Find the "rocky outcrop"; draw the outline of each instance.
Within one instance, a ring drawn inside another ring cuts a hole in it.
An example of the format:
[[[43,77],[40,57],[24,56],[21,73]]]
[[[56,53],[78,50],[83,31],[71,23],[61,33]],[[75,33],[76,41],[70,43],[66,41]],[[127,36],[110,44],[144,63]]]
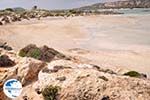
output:
[[[1,55],[0,58],[0,67],[11,67],[15,65],[15,62],[10,59],[7,55]]]
[[[35,45],[33,44],[31,44],[27,46],[20,50],[19,55],[22,57],[31,57],[42,61],[49,62],[56,59],[68,59],[69,61],[70,58],[61,53],[56,50],[52,48],[50,48],[46,46],[41,47],[39,48]]]
[[[33,59],[29,58],[24,58],[21,60],[20,61],[17,65],[16,68],[17,66],[17,76],[24,86],[25,85],[26,85],[32,82],[37,80],[38,77],[37,77],[40,70],[46,66],[46,63]]]
[[[94,65],[84,64],[75,63],[70,61],[64,61],[60,60],[58,61],[54,61],[50,63],[47,67],[40,71],[38,80],[34,85],[34,90],[41,90],[47,86],[57,86],[61,88],[59,92],[59,99],[57,100],[130,100],[131,98],[134,100],[147,100],[150,96],[150,81],[146,79],[134,78],[124,76],[108,72],[103,69],[103,71],[100,67],[101,70],[96,69]],[[38,94],[37,96],[42,96]]]
[[[5,54],[9,56],[9,59],[13,59],[16,63],[16,65],[12,67],[8,67],[4,69],[0,67],[0,100],[9,100],[4,94],[2,88],[5,81],[11,78],[14,78],[19,80],[23,85],[23,90],[21,95],[17,98],[14,100],[44,100],[44,98],[56,98],[59,100],[131,100],[129,99],[138,100],[149,100],[150,96],[150,80],[145,77],[141,77],[143,74],[135,72],[134,73],[130,71],[130,73],[122,74],[117,73],[110,69],[105,69],[93,64],[89,64],[85,62],[76,61],[72,59],[69,60],[65,59],[61,56],[55,55],[55,56],[60,59],[54,59],[49,62],[46,62],[29,57],[19,57],[15,52],[11,51],[4,50],[0,50],[1,54]],[[44,47],[43,49],[39,48],[47,54],[46,52],[54,54],[59,54],[58,51],[53,50],[55,49],[51,49],[48,47]],[[36,46],[30,45],[25,51],[31,50],[30,46],[31,47],[37,48]],[[129,75],[130,76],[125,76],[125,75]],[[134,77],[137,76],[139,77]]]
[[[3,16],[1,20],[3,23],[3,24],[7,24],[10,23],[9,17],[7,16]]]

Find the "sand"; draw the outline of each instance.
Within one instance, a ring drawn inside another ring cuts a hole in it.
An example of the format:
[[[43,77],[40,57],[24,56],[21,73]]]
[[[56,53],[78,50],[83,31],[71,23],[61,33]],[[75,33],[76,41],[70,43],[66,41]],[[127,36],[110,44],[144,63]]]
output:
[[[28,44],[32,43],[36,44],[40,46],[43,45],[47,45],[63,52],[67,54],[73,55],[82,58],[87,62],[96,64],[102,67],[113,68],[120,72],[127,69],[130,70],[135,70],[150,75],[150,18],[150,14],[144,15],[108,15],[88,16],[84,16],[72,17],[65,19],[61,17],[51,17],[40,20],[35,20],[35,19],[28,21],[25,20],[20,22],[16,22],[8,25],[0,26],[0,41],[7,41],[9,45],[11,45],[16,51]]]

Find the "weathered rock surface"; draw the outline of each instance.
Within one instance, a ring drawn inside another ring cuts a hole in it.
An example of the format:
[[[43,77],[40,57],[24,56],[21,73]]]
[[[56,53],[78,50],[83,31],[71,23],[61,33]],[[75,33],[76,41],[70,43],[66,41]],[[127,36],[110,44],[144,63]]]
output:
[[[27,84],[37,80],[37,77],[40,70],[46,66],[46,63],[42,62],[41,61],[30,58],[23,58],[17,65],[17,72],[18,70],[17,74],[17,78],[18,76],[21,81],[23,85],[27,85]]]
[[[34,88],[31,90],[35,90],[37,89],[41,90],[48,85],[59,86],[61,87],[60,95],[59,96],[59,100],[107,100],[106,98],[110,98],[108,100],[131,100],[129,99],[138,100],[147,100],[150,96],[150,80],[146,79],[134,78],[124,76],[112,73],[103,69],[99,70],[94,66],[87,64],[82,64],[76,63],[69,61],[57,60],[59,61],[54,61],[50,63],[47,67],[41,70],[38,76],[39,77],[37,82],[32,86]],[[36,100],[37,96],[42,100],[43,100],[41,96],[34,93],[34,91],[33,92],[34,95],[30,96]],[[26,93],[27,97],[28,96],[30,94]]]

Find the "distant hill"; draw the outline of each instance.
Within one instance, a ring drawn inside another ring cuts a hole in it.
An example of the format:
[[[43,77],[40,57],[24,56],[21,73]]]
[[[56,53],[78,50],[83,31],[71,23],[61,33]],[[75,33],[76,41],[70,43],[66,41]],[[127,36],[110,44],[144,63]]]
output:
[[[26,11],[24,8],[20,7],[17,7],[13,8],[7,8],[3,10],[0,11],[7,11],[14,12],[18,13]]]
[[[150,8],[150,0],[121,0],[123,1],[109,2],[103,3],[99,3],[88,6],[86,6],[78,8],[78,9],[83,10],[91,10],[102,9],[117,8]]]
[[[21,12],[25,11],[25,9],[21,7],[17,7],[15,8],[11,8],[16,12]]]

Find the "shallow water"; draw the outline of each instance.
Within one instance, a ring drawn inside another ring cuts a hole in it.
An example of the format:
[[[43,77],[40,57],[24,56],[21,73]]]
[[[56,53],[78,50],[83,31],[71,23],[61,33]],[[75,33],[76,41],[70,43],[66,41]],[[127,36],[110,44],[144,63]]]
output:
[[[87,31],[87,36],[79,41],[78,41],[81,47],[89,49],[100,50],[104,49],[109,50],[136,50],[135,46],[136,47],[139,48],[142,50],[146,50],[146,48],[144,47],[150,48],[150,27],[149,23],[150,25],[149,13],[148,15],[144,15],[140,17],[138,17],[140,16],[135,14],[134,16],[128,14],[127,16],[121,15],[115,15],[109,19],[109,16],[107,16],[100,18],[95,22],[91,23],[87,23],[85,20],[85,25],[83,21],[84,27]],[[93,20],[95,19],[90,19]]]
[[[114,11],[126,14],[143,14],[141,15],[146,14],[150,14],[150,8],[137,8],[131,9],[127,8],[129,9],[102,9],[99,11],[105,11],[109,10],[110,11]]]

